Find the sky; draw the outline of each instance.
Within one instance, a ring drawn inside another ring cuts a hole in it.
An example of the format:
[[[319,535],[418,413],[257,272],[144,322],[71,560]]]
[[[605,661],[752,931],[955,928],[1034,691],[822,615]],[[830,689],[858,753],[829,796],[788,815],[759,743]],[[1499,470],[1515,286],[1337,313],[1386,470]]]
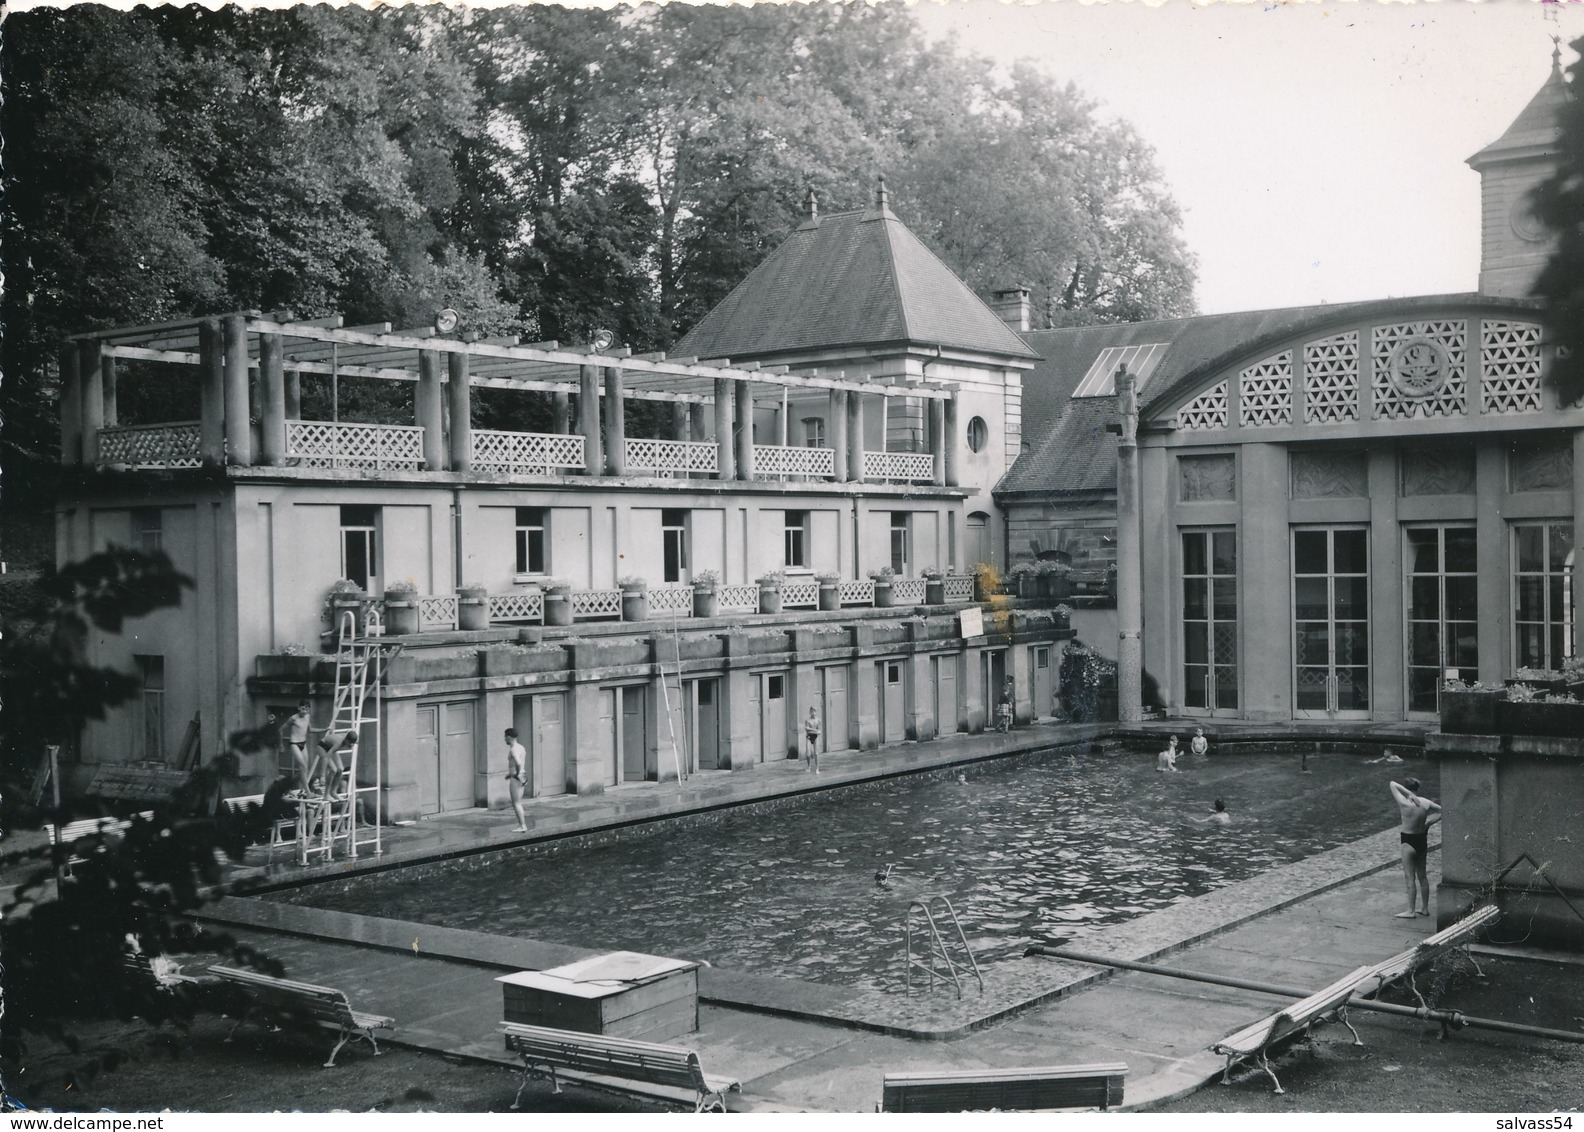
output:
[[[1128,120],[1154,148],[1165,180],[1182,210],[1184,239],[1198,259],[1197,305],[1205,313],[1475,290],[1479,265],[1479,178],[1464,160],[1500,136],[1549,75],[1553,33],[1562,36],[1564,68],[1577,57],[1566,44],[1584,34],[1584,3],[1499,2],[1234,4],[1049,2],[1021,5],[990,0],[922,1],[914,12],[931,37],[954,35],[963,48],[1003,62],[1030,57],[1101,104],[1102,114]]]

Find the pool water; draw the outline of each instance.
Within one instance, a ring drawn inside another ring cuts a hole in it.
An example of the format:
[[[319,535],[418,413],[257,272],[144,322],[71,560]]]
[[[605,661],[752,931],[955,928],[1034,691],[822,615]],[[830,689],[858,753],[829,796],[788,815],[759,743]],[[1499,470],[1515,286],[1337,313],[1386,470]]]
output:
[[[1119,750],[1019,757],[965,768],[966,783],[939,772],[834,790],[776,806],[727,811],[708,823],[663,822],[631,831],[614,844],[564,851],[525,848],[470,867],[393,871],[329,889],[312,886],[275,897],[327,908],[601,949],[622,949],[694,959],[775,976],[884,989],[900,988],[904,961],[903,923],[911,899],[940,892],[950,898],[981,964],[1018,955],[1030,941],[1072,939],[1397,825],[1387,780],[1412,774],[1434,795],[1438,768],[1417,758],[1406,765],[1371,762],[1379,754],[1310,754],[1304,772],[1298,754],[1183,756],[1180,774],[1157,773],[1154,755]],[[1226,826],[1204,823],[1216,798],[1224,798],[1234,820]],[[875,878],[890,865],[886,884]]]

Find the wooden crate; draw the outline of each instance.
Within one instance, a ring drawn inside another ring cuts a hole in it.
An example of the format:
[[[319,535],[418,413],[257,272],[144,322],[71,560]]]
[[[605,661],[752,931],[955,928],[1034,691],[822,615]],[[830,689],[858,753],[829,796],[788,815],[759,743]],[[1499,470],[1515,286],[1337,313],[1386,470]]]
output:
[[[697,963],[621,951],[546,971],[525,971],[497,978],[503,987],[504,1020],[539,1026],[661,1043],[698,1030]]]

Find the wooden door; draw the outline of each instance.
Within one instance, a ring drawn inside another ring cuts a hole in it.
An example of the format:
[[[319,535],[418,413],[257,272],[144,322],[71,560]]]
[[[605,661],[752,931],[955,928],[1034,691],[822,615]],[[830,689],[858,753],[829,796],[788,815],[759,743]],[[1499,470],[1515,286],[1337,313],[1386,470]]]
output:
[[[719,698],[719,678],[709,678],[691,682],[694,690],[693,741],[692,750],[695,757],[695,765],[701,769],[726,769],[720,755],[718,702]]]
[[[444,731],[442,736],[440,768],[441,774],[441,808],[447,811],[472,808],[475,804],[475,785],[474,704],[470,701],[448,703],[443,706]]]
[[[821,669],[823,689],[823,729],[821,739],[823,751],[844,751],[849,749],[850,739],[848,668],[844,664]]]
[[[533,746],[532,755],[534,796],[562,795],[566,793],[569,778],[564,734],[565,695],[560,693],[533,696]]]
[[[619,780],[619,765],[617,741],[616,710],[617,689],[599,689],[598,694],[598,730],[594,738],[600,757],[603,784],[607,786],[615,786]]]
[[[888,744],[902,742],[905,737],[905,686],[903,680],[903,663],[899,661],[882,661],[879,665],[882,688],[882,728],[883,742]]]
[[[439,705],[432,704],[416,707],[416,773],[420,794],[420,812],[425,815],[438,813],[440,809],[440,762]]]
[[[620,737],[623,781],[642,781],[646,779],[646,730],[644,724],[645,688],[641,686],[629,686],[618,689],[621,700]]]
[[[959,661],[957,656],[934,657],[937,729],[938,735],[951,735],[956,733],[960,726],[960,713],[957,676]]]
[[[763,708],[764,700],[764,677],[755,674],[749,678],[749,691],[748,718],[753,723],[752,731],[755,760],[763,763],[766,758],[764,738]]]
[[[1031,651],[1031,668],[1033,680],[1031,713],[1034,718],[1045,717],[1053,713],[1053,670],[1051,660],[1051,650],[1049,646],[1032,646]]]
[[[789,748],[787,735],[786,694],[786,675],[781,673],[763,674],[763,736],[762,743],[764,759],[783,759],[788,756]]]

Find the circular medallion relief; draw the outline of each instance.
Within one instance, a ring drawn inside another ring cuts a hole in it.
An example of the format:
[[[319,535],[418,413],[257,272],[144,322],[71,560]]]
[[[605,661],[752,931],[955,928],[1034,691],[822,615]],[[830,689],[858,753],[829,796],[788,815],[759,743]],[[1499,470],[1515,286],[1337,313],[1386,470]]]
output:
[[[1403,398],[1424,399],[1439,393],[1446,384],[1449,374],[1449,360],[1446,350],[1436,342],[1423,338],[1411,338],[1400,343],[1393,349],[1388,362],[1388,375],[1391,385]]]
[[[1535,243],[1543,242],[1547,237],[1547,230],[1543,224],[1532,212],[1526,196],[1520,196],[1514,202],[1509,211],[1510,226],[1518,237],[1526,242]]]

